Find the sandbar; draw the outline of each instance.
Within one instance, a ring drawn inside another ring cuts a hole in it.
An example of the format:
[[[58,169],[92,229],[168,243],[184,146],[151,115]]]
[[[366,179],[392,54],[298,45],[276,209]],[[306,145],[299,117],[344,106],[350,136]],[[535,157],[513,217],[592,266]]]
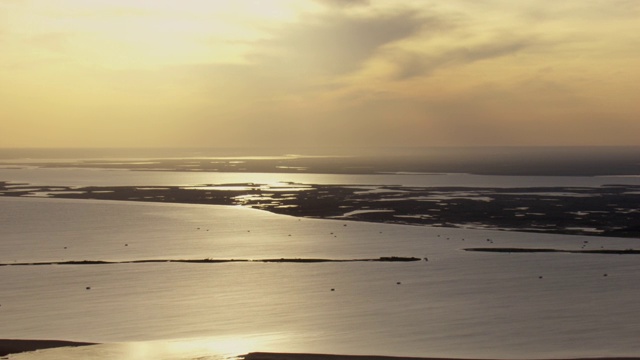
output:
[[[4,356],[17,353],[34,351],[44,349],[63,347],[72,347],[94,345],[96,343],[68,341],[48,340],[29,340],[7,339],[0,339],[0,356]]]
[[[376,355],[341,355],[319,354],[291,353],[255,352],[239,356],[245,360],[452,360],[454,359],[442,358],[414,357],[374,356]],[[573,358],[567,360],[639,360],[640,358],[634,357],[601,357],[597,358]],[[465,359],[469,360],[473,359]]]

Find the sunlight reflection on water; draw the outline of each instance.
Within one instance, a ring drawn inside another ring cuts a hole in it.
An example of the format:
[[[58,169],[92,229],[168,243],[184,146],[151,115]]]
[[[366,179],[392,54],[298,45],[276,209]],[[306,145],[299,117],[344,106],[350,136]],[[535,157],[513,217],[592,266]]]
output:
[[[595,177],[573,176],[507,176],[477,175],[460,173],[442,174],[390,174],[356,175],[297,173],[241,173],[207,172],[136,171],[120,170],[55,168],[30,168],[16,169],[0,168],[0,181],[26,182],[35,185],[62,186],[165,186],[169,185],[180,186],[193,186],[211,184],[277,184],[281,183],[314,184],[431,186],[515,187],[558,186],[600,186],[608,184],[617,184],[640,185],[640,177],[609,177],[605,176]]]
[[[288,335],[280,333],[249,334],[165,340],[137,342],[115,343],[109,343],[86,346],[57,348],[40,350],[33,352],[14,354],[7,357],[12,360],[79,360],[90,359],[113,360],[185,360],[234,359],[241,355],[257,351],[275,351],[274,344],[280,344],[280,350],[287,347]]]
[[[7,264],[15,261],[168,259],[317,257],[342,259],[387,256],[429,256],[429,262],[401,263],[344,263],[290,264],[266,263],[188,264],[174,263],[0,267],[1,338],[55,338],[102,342],[143,341],[138,343],[106,345],[68,350],[81,355],[64,358],[62,349],[42,351],[59,355],[43,359],[107,358],[134,359],[219,359],[224,353],[237,355],[251,350],[420,356],[495,357],[538,357],[631,355],[640,351],[636,333],[640,325],[638,257],[574,254],[482,254],[459,251],[465,247],[486,246],[489,238],[499,246],[579,249],[587,240],[589,248],[637,248],[637,239],[605,238],[423,227],[293,218],[239,207],[76,200],[0,198],[0,259]]]

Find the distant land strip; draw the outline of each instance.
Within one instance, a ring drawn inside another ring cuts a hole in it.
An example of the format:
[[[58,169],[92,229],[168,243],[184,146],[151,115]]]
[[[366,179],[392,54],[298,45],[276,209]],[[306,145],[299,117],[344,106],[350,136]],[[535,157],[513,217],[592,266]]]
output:
[[[586,250],[565,250],[561,249],[535,248],[466,248],[465,251],[482,252],[507,253],[568,253],[591,254],[602,254],[625,255],[640,255],[640,250],[631,249],[617,250],[608,249]]]
[[[405,257],[391,256],[389,257],[383,257],[368,259],[331,259],[309,258],[283,258],[261,259],[168,259],[131,260],[121,261],[111,261],[93,260],[71,261],[35,262],[0,263],[0,266],[33,266],[56,265],[100,265],[123,264],[156,263],[183,263],[210,264],[240,262],[282,263],[312,263],[335,262],[412,262],[424,260],[416,257]]]
[[[323,150],[321,156],[314,155],[310,156],[276,153],[272,153],[268,156],[240,156],[227,153],[223,156],[206,151],[198,151],[197,157],[191,152],[183,159],[173,150],[169,153],[133,152],[128,148],[126,153],[114,152],[106,157],[107,152],[84,149],[67,153],[52,149],[31,149],[27,152],[17,152],[10,150],[0,155],[0,165],[12,168],[34,167],[49,168],[112,169],[135,171],[156,171],[222,173],[295,173],[318,174],[372,174],[459,173],[520,176],[583,176],[640,175],[639,157],[640,147],[636,146],[622,147],[469,147],[406,149],[381,148],[374,152],[351,149],[343,149],[346,153],[337,154],[332,150],[328,156]]]
[[[344,355],[322,354],[288,353],[253,352],[253,353],[238,356],[242,359],[247,360],[456,360],[451,358],[439,358],[417,357],[376,356],[374,355]],[[567,360],[640,360],[638,357],[594,357],[592,358],[567,358]]]
[[[45,349],[75,346],[73,347],[82,346],[96,345],[96,343],[49,340],[28,340],[6,339],[0,339],[0,356],[6,356],[6,355],[39,350],[41,349]]]

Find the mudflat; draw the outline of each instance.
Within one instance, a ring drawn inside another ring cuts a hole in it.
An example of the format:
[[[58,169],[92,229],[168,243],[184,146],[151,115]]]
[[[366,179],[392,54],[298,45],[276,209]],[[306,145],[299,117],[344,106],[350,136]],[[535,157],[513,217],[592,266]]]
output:
[[[275,187],[265,184],[244,183],[240,184],[208,184],[196,186],[90,186],[86,187],[54,186],[37,186],[0,181],[0,196],[14,196],[183,203],[244,206],[290,216],[443,227],[454,227],[596,236],[640,238],[640,185],[612,185],[600,187],[524,187],[520,188],[476,187],[438,187],[370,186],[365,189],[352,185],[329,185],[289,183]]]

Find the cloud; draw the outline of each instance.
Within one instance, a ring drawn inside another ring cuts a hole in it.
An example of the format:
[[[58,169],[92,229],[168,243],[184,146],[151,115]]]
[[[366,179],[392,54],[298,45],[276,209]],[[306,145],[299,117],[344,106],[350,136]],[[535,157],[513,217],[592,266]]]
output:
[[[432,28],[445,26],[445,18],[422,16],[415,12],[406,10],[397,10],[389,12],[376,12],[358,15],[341,13],[332,11],[313,14],[305,14],[298,22],[286,24],[276,29],[271,29],[269,39],[255,41],[249,44],[252,48],[245,64],[206,64],[187,67],[204,89],[213,94],[224,93],[226,97],[233,94],[250,102],[287,99],[298,99],[304,96],[309,101],[317,96],[337,91],[349,83],[343,78],[363,68],[367,62],[380,54],[385,47],[416,36],[426,27]]]
[[[416,12],[400,11],[362,15],[345,14],[331,11],[318,14],[306,14],[300,21],[283,25],[276,29],[270,29],[269,39],[253,41],[247,45],[251,48],[244,64],[206,64],[185,66],[181,71],[192,73],[205,90],[217,94],[224,90],[225,96],[230,94],[249,99],[274,99],[280,96],[295,97],[303,93],[323,91],[328,87],[338,88],[336,80],[360,69],[384,47],[395,42],[415,36],[424,26],[441,23],[441,19],[420,17]]]
[[[391,54],[392,61],[397,67],[395,78],[397,80],[404,80],[421,76],[428,75],[442,68],[464,65],[480,61],[493,59],[516,54],[535,46],[538,43],[532,39],[519,39],[515,40],[503,40],[477,45],[472,45],[459,47],[443,51],[442,53],[433,55],[420,53],[398,52]]]
[[[268,51],[276,56],[279,62],[284,62],[288,68],[307,74],[339,75],[354,71],[361,67],[365,61],[373,56],[377,50],[386,45],[414,36],[426,25],[440,21],[436,19],[422,17],[411,11],[397,11],[392,13],[380,13],[363,16],[356,16],[333,12],[311,16],[297,23],[284,27],[273,33],[273,39],[266,42],[264,52]]]
[[[318,2],[327,6],[341,8],[346,7],[363,6],[371,4],[369,0],[315,0]]]
[[[334,115],[350,128],[354,138],[364,143],[373,143],[381,145],[405,144],[409,146],[421,146],[463,144],[467,146],[502,145],[588,145],[614,143],[616,138],[623,144],[634,144],[638,141],[630,135],[640,131],[640,122],[635,121],[636,113],[625,109],[605,109],[593,97],[582,94],[577,87],[535,76],[511,85],[496,83],[485,83],[459,91],[449,91],[445,88],[436,96],[395,97],[383,94],[379,97],[370,97]]]
[[[525,7],[525,17],[532,17],[537,20],[560,20],[565,21],[569,20],[590,21],[594,21],[599,22],[609,20],[619,21],[622,20],[630,20],[635,21],[640,12],[640,3],[636,0],[593,0],[589,1],[572,1],[554,2],[539,7],[537,1],[534,6]]]

